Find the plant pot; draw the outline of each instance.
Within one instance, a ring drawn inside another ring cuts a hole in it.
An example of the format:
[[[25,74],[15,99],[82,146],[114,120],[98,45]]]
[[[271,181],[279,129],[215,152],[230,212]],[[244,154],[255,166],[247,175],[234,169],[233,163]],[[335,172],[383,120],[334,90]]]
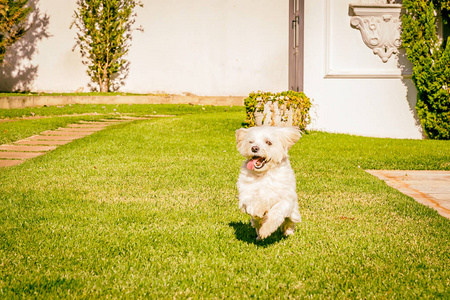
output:
[[[288,91],[276,94],[260,92],[256,93],[251,93],[248,98],[245,99],[244,103],[246,108],[247,116],[246,122],[248,126],[294,126],[299,128],[300,130],[305,131],[310,121],[309,110],[311,106],[311,100],[301,92]]]
[[[264,102],[260,100],[257,105],[258,109],[255,113],[255,122],[256,126],[268,125],[269,126],[293,126],[293,112],[291,108],[287,109],[285,103],[281,104],[276,100],[270,100],[264,103]]]

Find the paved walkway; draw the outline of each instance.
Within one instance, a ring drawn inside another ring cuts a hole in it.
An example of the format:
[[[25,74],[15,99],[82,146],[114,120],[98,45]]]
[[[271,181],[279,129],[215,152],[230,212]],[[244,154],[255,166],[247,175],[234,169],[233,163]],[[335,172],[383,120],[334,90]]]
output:
[[[43,155],[46,153],[55,149],[59,146],[69,143],[76,139],[82,138],[96,132],[104,129],[109,126],[123,122],[127,122],[147,118],[122,118],[120,119],[113,119],[94,121],[83,121],[76,124],[70,124],[65,128],[60,128],[56,130],[50,130],[42,132],[38,135],[32,136],[22,140],[17,141],[9,145],[0,145],[0,167],[5,167],[17,165],[22,163],[28,159]]]
[[[385,181],[388,185],[413,198],[417,201],[434,209],[441,215],[449,219],[450,219],[450,171],[430,171],[384,170],[367,170],[367,172]]]

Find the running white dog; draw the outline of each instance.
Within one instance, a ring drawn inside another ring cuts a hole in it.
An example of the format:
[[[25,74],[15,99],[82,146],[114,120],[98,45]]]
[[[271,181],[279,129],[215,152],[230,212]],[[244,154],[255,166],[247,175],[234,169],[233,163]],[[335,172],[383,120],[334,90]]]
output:
[[[295,176],[290,164],[288,156],[288,151],[301,137],[299,130],[293,127],[280,127],[260,126],[262,127],[242,128],[236,131],[237,150],[247,159],[242,166],[237,184],[239,195],[239,207],[241,211],[250,215],[252,227],[256,228],[257,240],[265,239],[280,227],[285,236],[293,234],[295,224],[301,221],[298,205]]]

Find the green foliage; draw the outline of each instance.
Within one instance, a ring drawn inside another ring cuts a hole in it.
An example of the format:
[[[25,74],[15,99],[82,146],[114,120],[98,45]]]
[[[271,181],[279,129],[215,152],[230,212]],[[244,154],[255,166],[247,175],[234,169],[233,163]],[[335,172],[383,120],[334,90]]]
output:
[[[77,0],[78,9],[75,11],[73,25],[78,29],[76,46],[80,48],[81,55],[84,59],[83,62],[88,68],[87,72],[91,79],[99,88],[100,92],[108,92],[111,90],[117,90],[127,76],[129,62],[123,58],[127,53],[129,48],[136,15],[134,11],[136,6],[142,6],[141,2],[134,0]]]
[[[418,97],[416,106],[417,112],[424,130],[428,137],[434,139],[450,139],[450,43],[439,38],[437,34],[437,16],[440,9],[444,20],[444,25],[446,23],[450,6],[450,1],[444,1],[406,0],[402,2],[406,12],[402,18],[402,35],[403,45],[406,49],[408,58],[413,64],[413,79],[418,91]]]
[[[276,102],[278,105],[278,109],[282,112],[281,120],[286,122],[288,111],[293,111],[293,126],[297,126],[300,130],[305,131],[307,126],[310,122],[310,118],[309,111],[311,107],[311,101],[303,92],[285,91],[277,94],[266,92],[249,93],[249,97],[244,100],[244,104],[247,116],[245,122],[248,127],[255,126],[255,113],[259,112],[263,113],[265,104],[269,102]],[[275,125],[274,114],[272,114],[271,125]]]
[[[27,31],[26,24],[27,18],[32,9],[27,5],[29,0],[0,0],[0,66],[3,62],[4,58],[7,49],[23,36]]]

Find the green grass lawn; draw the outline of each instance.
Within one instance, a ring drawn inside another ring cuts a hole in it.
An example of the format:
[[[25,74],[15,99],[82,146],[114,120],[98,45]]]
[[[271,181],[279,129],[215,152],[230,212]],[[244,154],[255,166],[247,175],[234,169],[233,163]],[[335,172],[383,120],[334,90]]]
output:
[[[124,104],[114,105],[92,104],[87,105],[73,104],[72,105],[52,106],[46,107],[48,106],[18,109],[0,109],[0,120],[5,119],[35,116],[36,117],[42,117],[60,115],[95,114],[102,115],[106,115],[110,117],[117,117],[121,115],[145,116],[162,115],[204,114],[227,111],[230,112],[238,112],[243,111],[243,107],[225,107],[205,105],[194,105],[182,104],[178,105],[162,104],[157,104],[153,105],[149,104]]]
[[[60,147],[54,151],[16,166],[0,169],[0,298],[140,298],[149,299],[224,298],[229,299],[256,298],[277,299],[298,298],[346,298],[421,299],[450,298],[450,221],[366,173],[363,169],[450,169],[450,145],[448,141],[379,139],[315,132],[306,135],[291,149],[291,162],[296,174],[300,209],[303,219],[293,237],[285,238],[278,232],[262,242],[255,242],[256,235],[250,226],[249,218],[238,210],[236,182],[242,160],[235,146],[234,131],[240,127],[245,117],[243,109],[212,108],[216,114],[203,110],[186,112],[175,106],[166,106],[167,112],[177,117],[145,120],[111,126],[102,131]],[[161,110],[157,107],[142,110]]]
[[[166,115],[206,114],[220,112],[243,112],[243,107],[226,107],[195,105],[146,105],[134,104],[112,105],[94,104],[84,105],[72,104],[74,105],[56,106],[48,106],[19,109],[0,109],[0,144],[7,144],[39,133],[46,130],[53,130],[74,123],[81,121],[91,121],[101,119],[111,119],[118,118],[122,116],[147,117]]]

